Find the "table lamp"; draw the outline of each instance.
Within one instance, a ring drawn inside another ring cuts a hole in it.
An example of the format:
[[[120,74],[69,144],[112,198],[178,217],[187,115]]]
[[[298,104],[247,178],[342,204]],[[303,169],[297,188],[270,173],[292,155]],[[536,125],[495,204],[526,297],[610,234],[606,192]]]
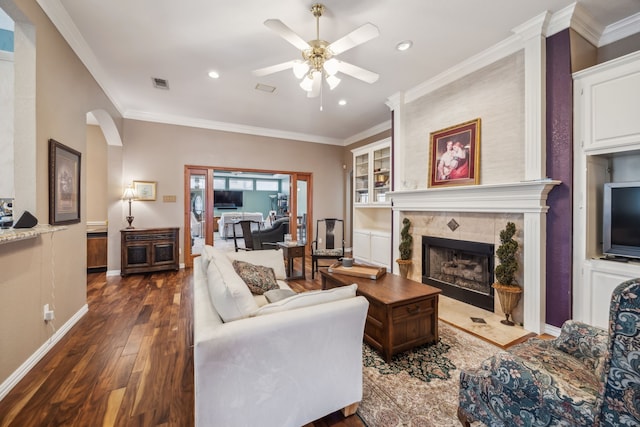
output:
[[[128,215],[126,219],[128,223],[127,229],[130,229],[135,228],[130,224],[132,224],[134,217],[132,216],[131,209],[131,205],[132,199],[136,198],[136,194],[134,189],[130,184],[125,190],[123,196],[121,197],[125,200],[128,200],[129,208]]]

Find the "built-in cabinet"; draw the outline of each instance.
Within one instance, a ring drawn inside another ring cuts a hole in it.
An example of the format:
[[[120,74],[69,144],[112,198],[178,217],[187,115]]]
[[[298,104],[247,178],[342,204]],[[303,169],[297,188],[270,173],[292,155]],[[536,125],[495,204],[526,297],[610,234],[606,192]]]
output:
[[[640,181],[640,121],[637,116],[640,109],[640,51],[574,74],[574,228],[573,232],[574,266],[573,275],[574,309],[573,318],[597,326],[607,328],[609,305],[612,290],[623,281],[640,276],[640,260],[624,263],[602,259],[602,244],[603,186],[607,182]]]
[[[386,193],[391,190],[391,151],[390,138],[377,143],[371,144],[352,151],[354,156],[354,204],[359,205],[388,205],[390,204],[386,197]]]
[[[391,205],[385,194],[391,190],[392,165],[391,148],[391,140],[389,138],[353,150],[353,202],[353,234],[352,239],[353,255],[357,262],[381,266],[391,269],[392,250],[391,245]]]

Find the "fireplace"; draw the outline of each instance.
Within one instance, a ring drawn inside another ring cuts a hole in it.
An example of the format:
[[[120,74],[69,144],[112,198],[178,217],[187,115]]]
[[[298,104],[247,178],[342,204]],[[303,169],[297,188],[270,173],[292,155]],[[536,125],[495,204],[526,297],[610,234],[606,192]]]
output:
[[[445,296],[494,312],[494,291],[492,287],[494,280],[494,245],[483,243],[426,236],[422,236],[422,282],[440,288]]]

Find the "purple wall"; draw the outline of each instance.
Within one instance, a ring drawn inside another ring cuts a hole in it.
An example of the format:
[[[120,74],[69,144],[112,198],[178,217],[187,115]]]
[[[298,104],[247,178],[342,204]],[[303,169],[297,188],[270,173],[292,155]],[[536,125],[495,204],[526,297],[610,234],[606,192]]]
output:
[[[550,192],[547,202],[550,208],[547,217],[546,280],[546,323],[559,327],[572,316],[572,197],[573,151],[572,147],[573,133],[573,99],[571,69],[570,35],[568,29],[546,39],[546,53],[547,57],[546,72],[547,85],[546,92],[547,101],[546,122],[546,168],[548,177],[563,182]]]

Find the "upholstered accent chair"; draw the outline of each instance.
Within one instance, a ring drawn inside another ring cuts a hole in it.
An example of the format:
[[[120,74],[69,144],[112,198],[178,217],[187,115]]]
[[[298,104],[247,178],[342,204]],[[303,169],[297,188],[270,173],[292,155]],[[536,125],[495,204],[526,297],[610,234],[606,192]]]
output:
[[[315,239],[312,243],[312,279],[314,278],[319,266],[319,260],[324,259],[338,260],[344,256],[344,223],[343,219],[329,218],[317,220],[316,233]]]
[[[258,230],[254,230],[251,234],[253,241],[253,247],[263,249],[277,249],[276,242],[283,242],[285,234],[289,234],[289,217],[284,217],[274,221],[270,227]]]
[[[566,321],[559,337],[553,340],[531,339],[506,351],[501,351],[483,363],[479,369],[460,372],[460,383],[458,416],[463,425],[468,426],[470,422],[479,421],[490,426],[639,426],[640,420],[640,278],[621,283],[612,293],[608,331],[575,321]]]

